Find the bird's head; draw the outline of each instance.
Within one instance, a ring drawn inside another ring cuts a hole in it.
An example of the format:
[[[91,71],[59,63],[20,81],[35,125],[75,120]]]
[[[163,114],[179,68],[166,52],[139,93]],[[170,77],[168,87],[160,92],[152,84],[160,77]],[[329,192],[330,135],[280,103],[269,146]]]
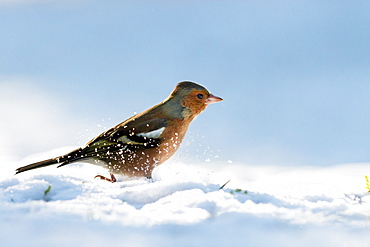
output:
[[[210,104],[218,102],[224,100],[217,96],[212,95],[207,89],[202,86],[192,82],[185,81],[177,84],[177,85],[171,94],[168,99],[172,104],[174,108],[181,109],[181,114],[182,118],[193,118],[199,114]]]

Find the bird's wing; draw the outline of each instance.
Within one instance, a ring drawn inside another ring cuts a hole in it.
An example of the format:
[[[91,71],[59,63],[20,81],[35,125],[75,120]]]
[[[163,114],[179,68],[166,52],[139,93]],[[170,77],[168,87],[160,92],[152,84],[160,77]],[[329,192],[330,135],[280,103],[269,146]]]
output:
[[[167,121],[164,119],[160,119],[156,118],[148,121],[145,121],[139,124],[138,121],[132,121],[128,123],[123,125],[119,125],[114,131],[114,132],[110,134],[110,140],[128,144],[138,145],[142,145],[147,146],[148,144],[152,144],[160,141],[160,136],[164,130],[167,125]]]
[[[162,119],[157,118],[141,123],[137,121],[131,121],[127,123],[124,122],[118,125],[103,133],[99,136],[87,143],[87,146],[104,140],[109,142],[125,144],[134,145],[144,145],[151,142],[159,141],[160,137],[167,125],[167,119]]]
[[[63,162],[60,166],[79,160],[92,158],[103,159],[109,157],[111,153],[127,150],[134,151],[142,150],[158,146],[161,142],[161,137],[160,137],[167,125],[167,120],[163,119],[153,119],[140,124],[132,121],[120,124],[112,128],[98,136],[89,142],[83,147],[73,151],[66,155],[62,156],[59,162]]]

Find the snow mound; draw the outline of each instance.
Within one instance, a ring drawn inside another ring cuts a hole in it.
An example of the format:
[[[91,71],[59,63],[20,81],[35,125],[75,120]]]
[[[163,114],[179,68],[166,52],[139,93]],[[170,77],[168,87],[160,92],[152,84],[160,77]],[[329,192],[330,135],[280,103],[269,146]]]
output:
[[[366,193],[364,176],[369,164],[345,165],[328,168],[320,168],[256,167],[235,164],[209,163],[194,165],[183,164],[172,161],[155,169],[153,181],[145,179],[130,180],[119,176],[117,184],[92,178],[98,173],[106,176],[106,171],[87,165],[73,166],[57,169],[53,167],[32,171],[0,180],[0,235],[4,246],[95,246],[112,243],[124,243],[130,246],[226,246],[273,246],[366,246],[369,234],[370,193]],[[230,179],[230,181],[223,189],[219,188]]]

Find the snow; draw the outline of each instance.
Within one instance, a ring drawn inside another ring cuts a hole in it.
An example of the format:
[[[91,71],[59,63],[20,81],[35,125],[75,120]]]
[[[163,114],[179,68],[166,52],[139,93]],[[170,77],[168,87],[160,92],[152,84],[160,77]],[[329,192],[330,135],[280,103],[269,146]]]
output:
[[[51,152],[33,156],[20,161],[8,159],[0,162],[8,167],[0,176],[0,235],[2,246],[99,246],[103,245],[130,246],[370,246],[370,193],[367,193],[365,175],[369,175],[369,163],[346,164],[329,167],[255,166],[233,162],[214,161],[194,163],[185,163],[175,158],[155,169],[152,181],[145,179],[130,179],[119,176],[117,184],[92,178],[97,174],[108,175],[104,169],[88,164],[71,165],[61,168],[49,167],[27,172],[14,176],[14,169],[21,163],[31,162],[62,150],[58,149]],[[223,189],[219,188],[230,179]]]

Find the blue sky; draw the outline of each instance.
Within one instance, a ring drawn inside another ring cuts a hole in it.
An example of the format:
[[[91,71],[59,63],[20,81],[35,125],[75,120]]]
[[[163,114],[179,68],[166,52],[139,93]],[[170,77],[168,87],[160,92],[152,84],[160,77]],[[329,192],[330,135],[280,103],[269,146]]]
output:
[[[207,158],[237,161],[256,165],[261,164],[312,165],[328,166],[336,163],[370,162],[370,3],[366,1],[97,1],[13,1],[0,1],[0,111],[2,118],[0,125],[0,155],[20,159],[32,154],[66,146],[82,145],[95,135],[131,116],[135,112],[140,112],[165,99],[179,81],[190,80],[204,85],[214,94],[223,97],[225,101],[208,107],[194,122],[179,155],[201,160]]]

